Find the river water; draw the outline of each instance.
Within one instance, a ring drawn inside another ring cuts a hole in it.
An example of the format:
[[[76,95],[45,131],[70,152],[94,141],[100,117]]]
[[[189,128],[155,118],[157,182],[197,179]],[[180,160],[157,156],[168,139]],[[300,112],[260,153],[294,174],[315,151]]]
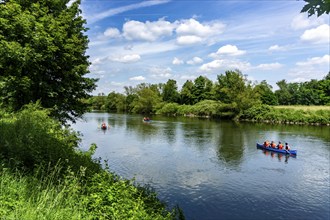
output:
[[[171,207],[178,205],[182,208],[187,219],[205,220],[210,219],[252,219],[256,220],[289,219],[301,219],[326,220],[330,219],[330,127],[322,127],[294,125],[277,125],[246,123],[235,123],[231,121],[221,121],[193,118],[177,118],[153,116],[152,121],[148,123],[142,121],[142,116],[134,115],[99,113],[86,113],[83,119],[72,126],[83,134],[81,148],[86,150],[91,143],[96,143],[98,147],[95,156],[107,160],[111,170],[123,177],[128,179],[135,178],[138,183],[148,184],[155,189],[160,199],[166,202]],[[256,148],[256,142],[262,142],[267,139],[277,141],[288,142],[292,148],[298,150],[297,157],[286,156],[281,154],[266,152]],[[110,129],[104,131],[100,129],[100,125],[103,121],[110,125]]]

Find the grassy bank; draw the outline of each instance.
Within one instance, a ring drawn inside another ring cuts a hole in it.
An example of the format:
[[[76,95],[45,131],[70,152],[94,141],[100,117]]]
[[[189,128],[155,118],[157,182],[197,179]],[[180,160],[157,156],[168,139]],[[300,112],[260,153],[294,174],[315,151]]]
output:
[[[155,113],[165,115],[192,116],[200,117],[221,118],[232,119],[240,121],[247,121],[271,123],[301,124],[326,125],[330,125],[330,106],[282,106],[256,105],[245,108],[245,110],[239,108],[238,104],[234,103],[229,104],[225,104],[218,101],[210,100],[205,100],[193,105],[180,105],[176,103],[166,103]]]
[[[168,210],[165,204],[158,199],[156,193],[146,187],[137,185],[132,181],[123,179],[111,172],[109,168],[103,169],[100,162],[92,157],[97,145],[92,145],[89,151],[83,152],[78,149],[80,140],[78,134],[68,128],[63,127],[56,121],[48,117],[48,112],[34,105],[16,114],[8,114],[0,111],[0,173],[1,177],[0,184],[0,219],[184,219],[179,209]]]
[[[266,105],[260,105],[258,106],[254,106],[246,110],[239,116],[239,120],[251,121],[271,123],[301,124],[324,125],[330,125],[330,110],[329,106],[276,106],[274,107]]]

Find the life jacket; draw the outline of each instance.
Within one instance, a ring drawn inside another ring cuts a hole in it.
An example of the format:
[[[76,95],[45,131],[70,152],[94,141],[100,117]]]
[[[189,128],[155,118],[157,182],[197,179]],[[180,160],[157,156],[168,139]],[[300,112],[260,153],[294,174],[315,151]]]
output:
[[[278,147],[278,149],[283,149],[283,145],[281,144],[279,144]]]
[[[274,144],[273,142],[271,145],[272,148],[275,148],[276,146],[275,142]]]

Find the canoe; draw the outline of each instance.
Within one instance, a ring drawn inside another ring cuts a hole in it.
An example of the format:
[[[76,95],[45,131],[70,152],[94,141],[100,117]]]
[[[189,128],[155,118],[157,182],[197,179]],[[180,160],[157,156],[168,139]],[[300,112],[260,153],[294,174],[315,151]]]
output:
[[[256,146],[258,148],[267,150],[279,153],[288,154],[297,155],[297,150],[290,150],[288,151],[284,149],[282,150],[275,148],[270,147],[266,147],[262,144],[257,143]]]

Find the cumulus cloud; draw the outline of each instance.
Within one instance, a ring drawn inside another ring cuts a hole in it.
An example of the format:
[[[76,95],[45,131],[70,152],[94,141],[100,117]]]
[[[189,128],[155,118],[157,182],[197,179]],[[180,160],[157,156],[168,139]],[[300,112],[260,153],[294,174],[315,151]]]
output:
[[[276,63],[262,64],[261,64],[256,67],[257,69],[268,70],[278,69],[282,67],[283,65],[277,62]]]
[[[296,65],[299,66],[304,66],[321,65],[329,65],[330,63],[330,57],[329,55],[325,55],[322,57],[315,57],[305,60],[307,61],[297,62]]]
[[[176,57],[175,56],[172,62],[172,64],[177,65],[183,64],[184,63],[183,60],[181,60]]]
[[[215,21],[203,24],[193,18],[190,18],[192,19],[177,21],[177,26],[176,30],[177,38],[177,43],[186,45],[189,44],[194,44],[204,42],[213,37],[222,33],[225,26],[224,24],[218,21]]]
[[[330,55],[327,54],[321,57],[316,57],[310,58],[304,61],[298,62],[296,63],[296,67],[290,69],[289,74],[290,76],[294,77],[293,81],[296,82],[301,82],[308,81],[312,79],[320,79],[329,71],[330,59]]]
[[[129,78],[130,81],[144,81],[146,78],[142,76],[137,76]]]
[[[277,45],[274,45],[270,46],[268,50],[271,51],[285,51],[286,49],[287,48]]]
[[[120,31],[116,28],[109,28],[104,32],[104,36],[111,38],[116,38],[120,37]]]
[[[187,60],[187,64],[192,65],[199,64],[203,62],[203,59],[202,59],[198,57],[194,57],[194,58],[188,61]]]
[[[205,64],[204,64],[199,68],[201,71],[210,72],[227,69],[238,69],[242,71],[245,71],[251,68],[251,64],[247,62],[243,62],[238,60],[217,59]]]
[[[162,19],[160,19],[160,20],[152,22],[149,21],[143,22],[133,20],[126,22],[123,26],[123,36],[128,40],[139,40],[150,41],[154,41],[158,39],[163,36],[168,36],[172,35],[175,25],[169,22]]]
[[[117,62],[126,63],[131,63],[139,61],[141,59],[140,55],[136,54],[129,54],[121,56],[109,57],[109,60]]]
[[[246,53],[247,52],[243,50],[239,50],[236,46],[232,45],[225,45],[218,49],[219,50],[215,53],[218,55],[222,55],[237,56],[242,55]]]
[[[315,28],[307,30],[300,36],[301,40],[305,41],[309,41],[313,43],[329,43],[330,39],[330,27],[326,23]]]

